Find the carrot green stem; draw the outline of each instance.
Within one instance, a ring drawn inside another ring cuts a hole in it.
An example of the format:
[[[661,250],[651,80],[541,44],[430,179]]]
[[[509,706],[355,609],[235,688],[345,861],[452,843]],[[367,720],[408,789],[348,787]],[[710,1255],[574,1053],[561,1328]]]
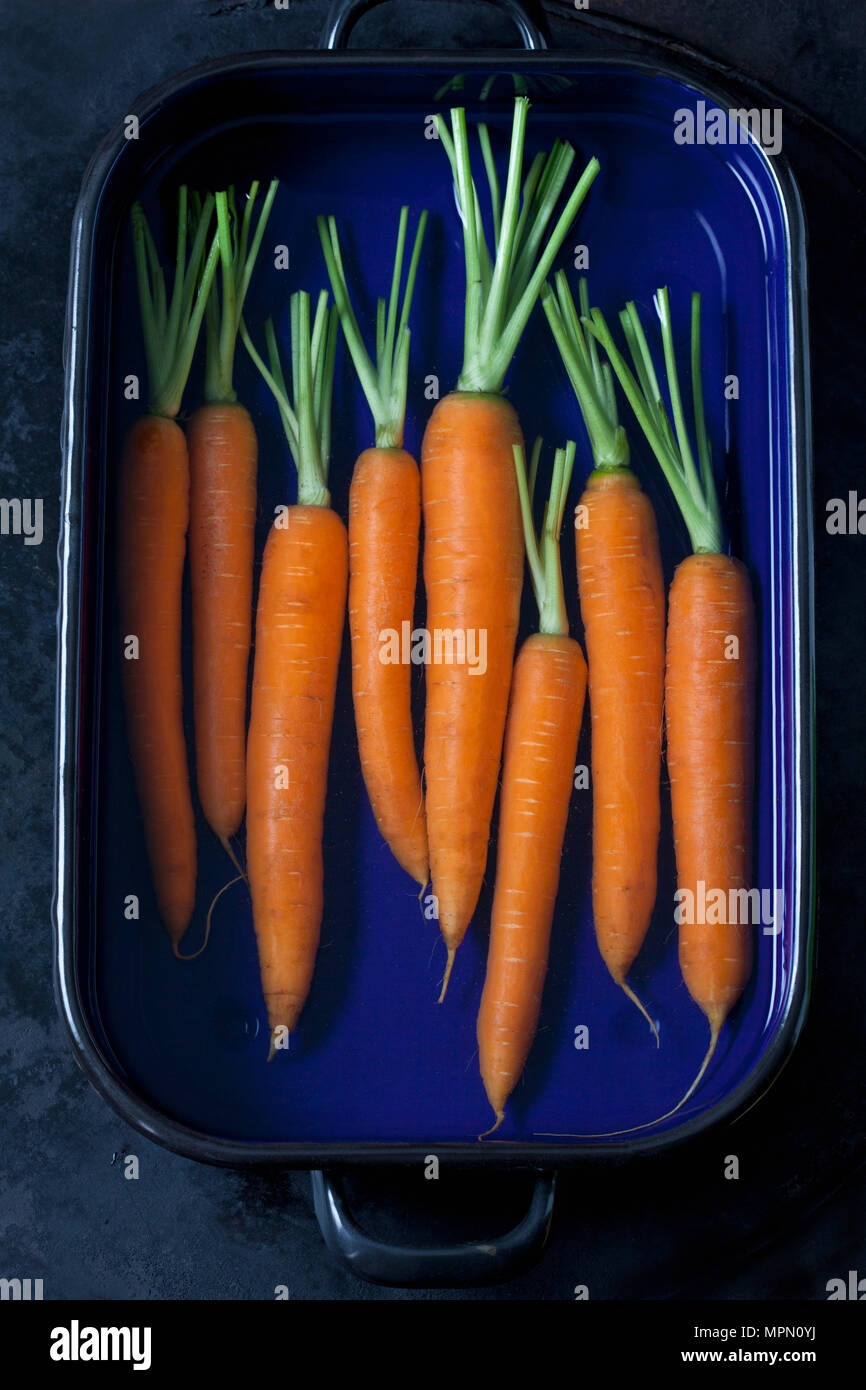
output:
[[[630,456],[626,431],[619,425],[610,367],[600,364],[595,340],[584,333],[564,272],[560,270],[555,277],[556,294],[547,283],[541,291],[542,305],[576,396],[589,438],[595,469],[628,468]],[[582,312],[588,312],[586,281],[581,279],[579,289]]]
[[[662,400],[652,356],[635,304],[630,301],[619,317],[633,365],[634,374],[617,348],[600,309],[594,308],[583,316],[584,326],[603,348],[680,508],[695,553],[716,553],[722,550],[722,525],[705,422],[700,375],[700,295],[692,295],[691,364],[695,426],[700,473],[692,454],[678,380],[668,290],[664,288],[657,291],[655,302],[660,321],[666,376],[673,424]]]
[[[476,196],[473,201],[474,205],[475,223],[474,239],[479,259],[479,273],[481,277],[482,295],[488,292],[493,268],[483,231],[483,221],[479,202]],[[453,140],[442,117],[437,115],[436,122],[440,138],[451,165],[454,182],[455,197],[457,197],[459,184],[458,175],[457,154]],[[488,169],[488,181],[490,186],[493,216],[496,228],[496,242],[498,243],[501,214],[498,178],[495,173],[495,169],[491,165]],[[462,205],[458,200],[457,205],[460,218],[464,220]],[[487,133],[487,143],[489,149],[489,133]],[[491,182],[491,167],[494,175]]]
[[[527,555],[533,589],[539,609],[539,633],[568,636],[569,628],[565,602],[561,566],[560,539],[566,501],[577,445],[569,440],[565,448],[556,450],[548,501],[545,508],[540,535],[536,533],[532,512],[534,488],[542,444],[538,437],[533,449],[528,480],[523,449],[520,445],[514,445],[513,450]]]
[[[572,146],[558,140],[547,157],[537,156],[521,189],[523,157],[529,102],[525,96],[515,99],[505,191],[501,207],[499,183],[486,127],[482,127],[480,140],[490,193],[494,236],[494,255],[488,248],[475,184],[472,175],[465,109],[453,108],[450,136],[442,118],[436,119],[441,141],[451,164],[463,230],[466,277],[464,360],[457,387],[458,391],[498,392],[540,291],[575,217],[600,167],[597,159],[591,158],[549,234],[548,229],[569,175],[575,155]]]
[[[251,240],[252,218],[259,187],[258,180],[252,183],[246,198],[242,220],[238,216],[233,187],[215,194],[221,270],[219,291],[215,279],[208,302],[207,319],[207,348],[205,378],[205,399],[210,402],[234,402],[237,398],[233,386],[233,368],[236,343],[246,295],[278,185],[278,180],[273,180],[268,187]]]
[[[165,278],[145,215],[139,202],[134,205],[131,214],[138,291],[147,365],[150,412],[173,419],[179,410],[219,257],[219,237],[216,233],[205,257],[207,235],[215,200],[209,195],[205,202],[194,206],[190,228],[187,187],[181,186],[178,196],[178,221],[171,303],[167,302]],[[193,235],[188,261],[186,251],[189,229]]]
[[[693,394],[693,407],[702,481],[708,505],[719,516],[719,506],[712,464],[711,448],[706,427],[702,386],[701,361],[701,298],[699,292],[693,292],[692,298],[691,345],[691,371]]]
[[[567,181],[575,157],[573,147],[557,139],[548,156],[537,166],[537,178],[531,182],[531,193],[523,208],[517,230],[520,246],[519,254],[516,260],[512,280],[512,302],[516,301],[530,282],[545,232]]]
[[[306,292],[293,293],[290,303],[292,392],[288,390],[273,323],[268,319],[265,332],[269,364],[265,362],[253,344],[243,319],[239,323],[239,332],[246,348],[277,402],[289,446],[298,474],[298,503],[304,505],[330,506],[330,494],[327,487],[331,429],[331,406],[338,320],[335,307],[328,308],[328,292],[321,290],[311,330],[310,299]]]
[[[374,419],[376,445],[380,447],[401,447],[403,440],[407,390],[410,333],[408,322],[427,217],[426,209],[420,216],[400,307],[400,287],[405,253],[408,207],[403,207],[400,213],[390,295],[387,305],[383,299],[378,300],[375,365],[368,353],[353,309],[343,266],[340,243],[334,218],[320,217],[316,220],[337,310],[351,357]]]
[[[478,133],[489,186],[493,223],[494,244],[498,246],[500,238],[501,221],[500,188],[499,180],[487,125],[483,123],[478,126]]]

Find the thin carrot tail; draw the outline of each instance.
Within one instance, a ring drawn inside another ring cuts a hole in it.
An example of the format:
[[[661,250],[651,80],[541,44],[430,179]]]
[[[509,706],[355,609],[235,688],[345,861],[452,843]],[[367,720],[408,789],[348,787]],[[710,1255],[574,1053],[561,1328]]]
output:
[[[724,1017],[716,1015],[715,1018],[710,1018],[710,1042],[698,1072],[689,1088],[675,1106],[664,1114],[642,1124],[621,1130],[590,1134],[570,1134],[544,1135],[538,1137],[551,1137],[581,1139],[613,1137],[640,1131],[662,1122],[677,1113],[694,1093],[703,1077],[715,1051]]]
[[[482,1133],[478,1135],[478,1140],[480,1141],[492,1134],[499,1128],[504,1119],[504,1109],[499,1109],[495,1111],[496,1119],[494,1125]]]
[[[213,911],[218,900],[228,888],[245,876],[241,870],[234,878],[230,880],[219,889],[212,899],[207,913],[204,939],[200,947],[194,952],[188,955],[181,954],[178,948],[181,938],[173,939],[172,944],[175,957],[179,960],[188,962],[198,957],[205,949],[208,943],[211,927]]]
[[[624,979],[617,979],[614,976],[616,982],[622,989],[626,995],[636,1006],[647,1022],[655,1038],[657,1048],[661,1046],[658,1031],[656,1025],[650,1016],[645,1006]]]
[[[721,1029],[723,1019],[718,1017],[714,1020],[710,1019],[710,1040],[708,1048],[696,1077],[683,1097],[672,1110],[660,1118],[663,1120],[675,1114],[688,1100],[697,1088],[705,1073],[708,1065],[715,1051]]]
[[[194,954],[187,956],[183,955],[179,950],[179,946],[186,934],[188,928],[184,928],[181,932],[172,931],[169,933],[173,955],[179,960],[190,960],[200,953],[201,947]]]
[[[448,948],[448,953],[445,972],[439,998],[437,1002],[441,1004],[444,1000],[451,974],[456,953],[456,948]]]
[[[238,873],[238,876],[248,883],[247,875],[239,861],[227,835],[222,835],[218,837],[222,845]]]

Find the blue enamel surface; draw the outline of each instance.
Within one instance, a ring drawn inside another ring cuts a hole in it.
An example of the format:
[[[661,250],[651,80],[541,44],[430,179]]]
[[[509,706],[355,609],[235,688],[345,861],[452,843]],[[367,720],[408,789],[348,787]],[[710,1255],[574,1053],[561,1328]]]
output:
[[[289,1051],[270,1064],[248,893],[237,883],[219,901],[208,948],[194,963],[177,963],[155,912],[124,735],[112,526],[118,458],[140,404],[124,400],[123,379],[144,370],[129,234],[125,228],[96,271],[108,347],[91,366],[92,480],[104,504],[105,528],[87,538],[89,568],[102,600],[93,653],[101,679],[85,723],[92,728],[96,795],[84,850],[92,868],[79,897],[79,966],[90,1024],[121,1076],[167,1115],[210,1135],[250,1141],[472,1141],[490,1118],[478,1071],[475,1035],[495,859],[495,824],[485,892],[457,959],[446,1004],[436,1003],[445,958],[438,931],[377,833],[361,781],[352,718],[346,638],[337,704],[325,839],[326,903],[313,990]],[[668,1128],[707,1110],[748,1077],[786,1017],[800,944],[795,926],[793,560],[787,280],[790,252],[784,212],[766,157],[755,147],[679,146],[673,140],[673,113],[700,95],[668,78],[588,64],[561,89],[539,90],[530,116],[528,150],[544,149],[557,134],[575,143],[578,169],[594,153],[603,167],[568,243],[589,247],[591,299],[612,317],[633,296],[650,328],[654,288],[669,285],[680,350],[687,352],[690,291],[703,293],[704,375],[707,416],[732,546],[751,568],[760,623],[760,689],[755,885],[784,890],[784,921],[773,936],[755,928],[755,970],[700,1090]],[[406,442],[417,457],[429,409],[424,379],[437,375],[443,394],[456,382],[462,351],[463,247],[444,151],[425,135],[425,117],[448,103],[433,96],[449,75],[440,67],[411,71],[297,72],[204,94],[214,129],[163,154],[141,193],[161,243],[170,249],[174,190],[181,179],[201,188],[276,176],[282,180],[245,314],[256,339],[268,313],[287,336],[289,293],[326,284],[314,215],[334,212],[343,235],[350,281],[365,287],[358,315],[369,326],[372,297],[387,290],[399,207],[431,213],[415,301]],[[612,983],[598,955],[591,920],[591,791],[574,790],[539,1034],[499,1135],[508,1141],[626,1129],[668,1110],[690,1084],[706,1047],[708,1025],[681,982],[673,917],[674,867],[667,789],[664,785],[657,911],[630,981],[659,1023],[660,1051],[637,1011]],[[573,503],[590,465],[586,438],[541,311],[536,309],[506,382],[528,440],[542,432],[549,449],[573,436],[579,443]],[[291,498],[292,472],[275,405],[239,346],[235,384],[260,433],[258,562],[274,507]],[[372,437],[369,413],[342,346],[337,371],[332,479],[334,504],[345,518],[352,462]],[[667,580],[688,549],[686,534],[641,437],[622,404],[636,467],[657,508]],[[233,871],[200,815],[198,905],[187,946],[198,945],[208,902]],[[484,109],[503,157],[510,110],[509,79],[500,76]],[[572,537],[562,543],[572,632],[581,638]],[[184,401],[189,412],[201,401],[201,354]],[[124,919],[124,897],[140,895],[141,920]],[[289,246],[290,270],[274,269],[274,244]],[[464,94],[474,117],[480,76],[473,75]],[[533,609],[527,585],[521,639],[532,630]],[[726,375],[739,378],[739,399],[724,400]],[[587,714],[577,761],[590,762]],[[423,677],[415,678],[417,724],[423,715]],[[589,1027],[589,1049],[573,1046],[577,1026]]]

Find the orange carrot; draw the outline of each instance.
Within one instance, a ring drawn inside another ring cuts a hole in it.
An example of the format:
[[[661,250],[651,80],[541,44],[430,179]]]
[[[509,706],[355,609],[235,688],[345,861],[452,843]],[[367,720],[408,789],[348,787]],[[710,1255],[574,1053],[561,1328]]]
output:
[[[737,901],[730,895],[750,887],[754,740],[754,693],[756,662],[754,605],[749,575],[740,561],[721,553],[696,553],[678,565],[670,590],[666,682],[667,759],[670,778],[678,884],[697,900],[699,882],[722,893],[725,904]],[[683,978],[692,997],[708,1018],[713,1042],[748,981],[751,963],[751,934],[748,922],[708,924],[690,921],[688,913],[679,928],[679,957]]]
[[[218,247],[216,237],[205,260],[205,243],[214,200],[208,200],[195,219],[193,244],[187,264],[187,190],[180,189],[175,274],[170,304],[155,247],[141,207],[136,204],[132,216],[137,275],[150,390],[150,412],[134,425],[127,440],[120,471],[118,517],[119,611],[124,648],[123,679],[129,744],[158,909],[176,952],[194,911],[196,878],[196,842],[184,730],[181,666],[181,593],[189,509],[189,467],[186,439],[176,420],[217,261]]]
[[[294,505],[284,514],[285,530],[273,523],[266,543],[257,611],[253,692],[248,747],[247,861],[264,996],[272,1038],[281,1025],[291,1034],[307,997],[312,979],[323,908],[322,834],[332,720],[346,599],[347,541],[343,523],[331,507]]]
[[[557,453],[540,546],[531,519],[531,490],[526,481],[522,452],[515,446],[527,549],[540,616],[539,631],[525,641],[515,661],[505,740],[496,873],[486,977],[477,1024],[481,1077],[496,1118],[491,1134],[503,1121],[505,1105],[523,1070],[537,1027],[573,777],[586,686],[586,664],[579,644],[569,637],[559,557],[559,537],[576,446],[572,443]],[[534,482],[537,447],[531,476]]]
[[[404,631],[411,630],[416,592],[421,510],[419,469],[414,459],[402,448],[407,384],[409,337],[408,319],[427,214],[420,215],[399,321],[397,317],[408,211],[401,209],[390,301],[378,300],[376,365],[366,351],[349,296],[334,219],[318,218],[319,232],[343,332],[374,419],[375,447],[364,450],[355,464],[349,497],[349,616],[351,637],[353,697],[362,773],[379,830],[402,867],[423,887],[428,881],[428,852],[424,800],[414,741],[411,704],[411,665],[403,659]],[[387,641],[399,646],[399,657],[388,651]]]
[[[656,521],[653,509],[630,468],[628,442],[618,419],[609,369],[601,369],[594,339],[585,337],[564,274],[557,275],[557,295],[546,289],[542,301],[586,422],[595,464],[576,512],[575,531],[579,593],[587,648],[592,735],[593,839],[593,915],[598,948],[613,979],[646,1017],[659,1042],[655,1025],[625,979],[644,942],[656,901],[658,840],[660,828],[660,777],[664,674],[664,586]],[[586,309],[586,284],[580,286],[581,305]]]
[[[181,668],[181,586],[185,557],[188,508],[188,464],[186,440],[175,420],[147,415],[135,423],[129,435],[122,464],[117,551],[120,557],[119,596],[124,643],[134,634],[138,643],[138,657],[123,661],[124,691],[129,742],[159,912],[176,948],[187,927],[195,905],[196,841],[183,726]]]
[[[424,756],[431,877],[448,956],[440,1000],[444,997],[454,958],[476,906],[486,867],[491,816],[497,785],[522,587],[522,535],[512,449],[523,442],[516,413],[500,393],[511,358],[552,263],[600,166],[591,159],[539,253],[575,155],[571,146],[557,141],[549,156],[537,155],[520,193],[528,100],[516,99],[506,188],[502,206],[487,129],[480,131],[491,195],[495,256],[490,256],[483,232],[479,201],[472,178],[464,110],[452,110],[452,136],[440,118],[438,131],[452,166],[463,229],[467,284],[463,367],[455,391],[437,404],[428,423],[422,447],[422,505],[425,529],[424,558],[428,635],[435,651],[428,669]],[[455,634],[466,654],[474,642],[476,661],[437,662],[435,644],[453,656]]]
[[[467,648],[474,643],[476,665],[432,661],[427,670],[426,713],[424,752],[431,873],[441,932],[448,951],[444,996],[453,959],[475,909],[486,867],[490,823],[497,787],[520,606],[523,558],[519,508],[513,465],[506,467],[511,449],[524,443],[515,411],[504,399],[454,392],[437,405],[425,431],[422,454],[422,501],[425,524],[424,569],[429,634],[460,633]],[[482,671],[482,643],[487,646]]]
[[[593,796],[593,915],[598,946],[613,980],[633,999],[626,977],[644,941],[656,900],[658,843],[660,824],[660,773],[664,657],[664,588],[654,510],[630,469],[594,470],[578,505],[585,509],[575,530],[579,595],[589,663],[589,690],[592,732],[591,760]]]
[[[661,288],[655,296],[661,329],[673,427],[663,405],[650,352],[634,303],[630,303],[621,316],[637,380],[615,347],[602,315],[593,309],[589,327],[605,349],[679,505],[695,552],[679,565],[671,587],[666,666],[666,728],[678,880],[677,905],[680,961],[685,983],[710,1024],[710,1042],[701,1066],[690,1088],[669,1114],[675,1113],[693,1093],[713,1056],[723,1023],[739,999],[750,975],[751,945],[748,922],[728,922],[728,906],[734,906],[736,916],[750,886],[754,760],[756,652],[754,604],[748,573],[740,562],[722,553],[721,520],[705,423],[700,370],[700,295],[692,296],[691,371],[698,464],[692,454],[678,383],[668,291]],[[712,898],[714,920],[698,921],[697,904]]]
[[[221,262],[221,297],[214,284],[206,309],[207,351],[204,404],[192,416],[188,431],[191,482],[189,539],[193,640],[193,681],[198,795],[207,821],[234,860],[235,856],[228,839],[240,828],[245,802],[246,699],[252,613],[254,531],[256,508],[257,439],[250,417],[238,400],[232,383],[236,336],[254,264],[278,184],[271,182],[250,244],[250,233],[258,183],[251,184],[242,219],[238,218],[233,189],[215,194]]]
[[[295,384],[293,405],[289,399],[272,325],[267,326],[270,371],[241,325],[242,338],[277,400],[298,475],[298,500],[273,523],[266,545],[257,610],[252,702],[247,752],[247,866],[271,1043],[269,1056],[288,1045],[312,982],[323,908],[322,834],[332,723],[347,592],[348,554],[346,527],[331,507],[327,484],[331,399],[337,319],[321,292],[311,338],[308,295],[292,295],[292,374]]]
[[[256,502],[257,441],[252,421],[242,405],[226,403],[202,406],[193,416],[188,429],[191,477],[190,541],[193,638],[193,679],[198,794],[206,820],[232,855],[229,837],[237,831],[243,816],[245,800],[246,690],[251,630],[253,549]]]
[[[425,804],[416,754],[411,711],[411,666],[401,661],[383,661],[382,633],[401,634],[412,619],[417,576],[421,504],[419,466],[405,450],[370,448],[358,456],[349,495],[349,618],[351,631],[353,696],[363,777],[380,832],[401,865],[423,888],[429,876]]]

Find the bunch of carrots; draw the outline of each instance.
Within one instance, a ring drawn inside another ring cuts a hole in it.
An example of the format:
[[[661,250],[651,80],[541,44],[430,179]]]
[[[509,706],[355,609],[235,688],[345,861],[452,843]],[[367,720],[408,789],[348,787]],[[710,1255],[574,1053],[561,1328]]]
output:
[[[335,696],[346,615],[360,764],[376,823],[399,864],[423,889],[431,881],[446,955],[441,1003],[487,870],[495,797],[501,797],[488,963],[477,1023],[481,1077],[498,1126],[526,1063],[539,1017],[585,693],[592,721],[593,914],[598,947],[614,982],[657,1027],[626,979],[646,936],[656,902],[663,723],[665,719],[679,884],[748,887],[754,732],[755,619],[747,571],[725,554],[700,386],[700,298],[693,305],[691,366],[696,462],[679,389],[667,292],[657,295],[670,408],[664,406],[648,342],[633,303],[620,316],[631,369],[581,281],[578,304],[554,263],[600,168],[592,158],[569,189],[576,152],[562,140],[523,167],[529,101],[515,99],[503,193],[487,126],[477,128],[490,199],[486,218],[475,182],[464,110],[437,126],[452,173],[463,234],[466,280],[463,363],[454,390],[437,403],[426,425],[419,465],[403,447],[412,303],[428,214],[419,217],[405,275],[410,209],[400,210],[390,293],[378,301],[371,351],[355,313],[335,219],[319,217],[318,230],[331,293],[292,295],[288,352],[268,320],[261,351],[243,319],[244,303],[278,184],[271,182],[256,220],[257,183],[239,212],[233,191],[179,201],[174,284],[170,300],[144,213],[136,207],[133,226],[151,405],[129,436],[120,480],[120,603],[124,637],[137,639],[124,669],[130,746],[159,910],[177,954],[195,906],[196,846],[181,689],[181,583],[188,542],[191,580],[196,783],[203,816],[250,887],[272,1055],[288,1044],[311,989],[325,896],[322,833]],[[503,392],[510,363],[539,298],[575,395],[593,462],[576,514],[578,589],[587,657],[570,633],[559,546],[577,444],[556,449],[543,519],[537,528],[534,503],[542,446],[537,440],[527,467],[520,422]],[[233,361],[238,336],[277,402],[298,486],[269,529],[256,614],[251,709],[246,717],[251,643],[257,448],[253,423],[233,390]],[[749,941],[744,929],[681,929],[682,976],[710,1024],[710,1044],[696,1086],[749,975]],[[486,633],[486,670],[436,662],[427,668],[422,762],[418,762],[408,665],[381,661],[381,633],[412,623],[420,556],[429,630]],[[334,363],[340,329],[372,416],[371,441],[354,464],[347,526],[332,508],[328,484]],[[681,508],[695,551],[673,578],[667,618],[656,516],[630,465],[629,439],[617,416],[616,379]],[[183,432],[176,421],[201,325],[206,337],[205,400]],[[514,656],[526,568],[539,609],[538,629]],[[725,665],[718,635],[736,633],[741,660]],[[246,867],[234,842],[246,813]]]
[[[159,910],[176,954],[193,914],[196,892],[196,835],[184,730],[181,664],[182,579],[188,539],[192,594],[195,728],[199,796],[206,819],[234,859],[229,837],[238,830],[244,811],[245,719],[253,579],[253,532],[256,502],[256,436],[248,413],[237,402],[231,379],[234,348],[247,289],[277,186],[274,181],[267,192],[254,233],[250,236],[258,184],[250,186],[242,219],[238,219],[232,190],[197,200],[180,188],[174,282],[170,299],[151,233],[140,205],[133,208],[132,221],[140,306],[148,370],[149,408],[129,432],[120,471],[118,535],[120,611],[124,645],[123,668],[129,742]],[[176,421],[204,316],[208,319],[205,399],[184,432]],[[205,257],[207,234],[216,208],[217,228]],[[185,248],[190,232],[193,240],[188,262]]]

